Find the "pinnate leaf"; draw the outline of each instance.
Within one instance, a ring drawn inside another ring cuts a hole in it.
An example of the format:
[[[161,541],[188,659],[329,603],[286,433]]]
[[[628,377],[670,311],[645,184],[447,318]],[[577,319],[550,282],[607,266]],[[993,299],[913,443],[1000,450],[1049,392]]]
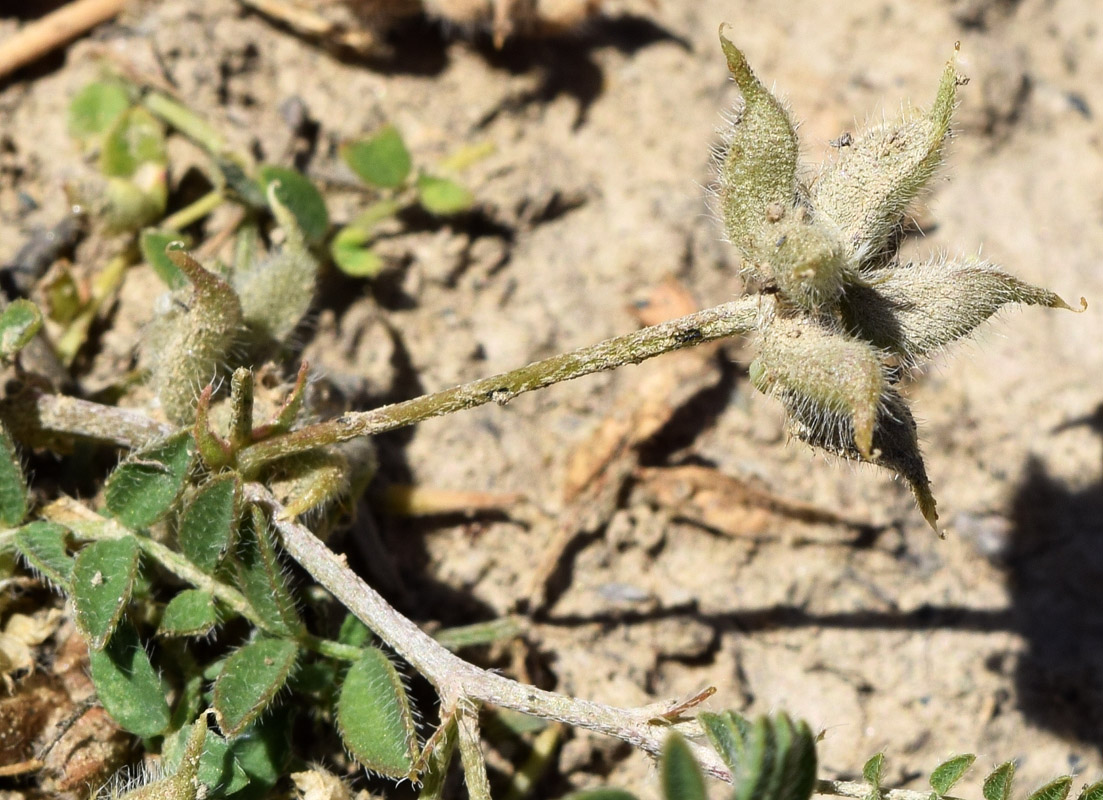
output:
[[[57,586],[68,588],[73,568],[74,559],[67,553],[66,546],[67,530],[61,525],[43,521],[34,521],[20,528],[15,535],[15,545],[27,563]]]
[[[174,597],[165,608],[158,629],[158,634],[164,636],[201,636],[209,632],[217,623],[217,615],[213,597],[209,592],[197,589],[189,589],[181,592]]]
[[[963,754],[952,758],[939,765],[931,774],[929,780],[930,785],[939,796],[946,794],[964,775],[976,760],[976,756],[972,754]]]
[[[991,772],[984,780],[982,791],[984,800],[1009,800],[1015,772],[1015,764],[1011,762],[1005,762]]]
[[[1070,791],[1072,784],[1072,777],[1068,776],[1063,776],[1048,783],[1031,794],[1026,800],[1066,800]]]
[[[190,561],[209,574],[219,565],[230,546],[239,521],[241,502],[241,479],[236,473],[226,473],[213,478],[200,487],[181,512],[177,533],[180,549]]]
[[[163,685],[133,627],[124,621],[102,650],[92,650],[89,654],[91,676],[99,698],[108,714],[123,728],[139,736],[147,737],[161,734],[170,723],[170,713]]]
[[[139,544],[134,536],[126,536],[118,539],[96,541],[84,547],[76,557],[71,576],[70,589],[75,609],[75,621],[78,628],[87,639],[91,648],[97,650],[103,648],[114,631],[129,599],[137,574],[139,559]]]
[[[397,188],[405,181],[411,169],[412,161],[408,150],[398,130],[392,125],[387,125],[378,131],[374,136],[346,144],[340,150],[341,157],[360,178],[370,185],[380,188]]]
[[[419,202],[425,210],[432,214],[439,216],[448,216],[469,210],[474,203],[474,196],[466,187],[450,179],[427,174],[423,174],[418,177],[417,184]]]
[[[226,660],[214,687],[213,704],[220,728],[229,736],[236,736],[263,712],[287,681],[298,655],[298,645],[292,640],[260,638],[240,648]]]
[[[401,781],[410,775],[417,752],[416,734],[409,701],[401,679],[387,655],[377,648],[366,648],[361,658],[348,670],[337,705],[337,720],[342,740],[355,759],[370,770]]]
[[[42,315],[37,306],[29,300],[20,298],[11,302],[0,314],[0,355],[7,360],[29,343],[42,326]]]
[[[273,183],[278,182],[278,186],[275,190],[279,200],[293,215],[302,234],[309,243],[317,243],[323,240],[328,230],[329,218],[324,198],[314,184],[305,176],[293,169],[274,165],[264,165],[259,170],[262,186],[266,194]]]
[[[664,795],[669,800],[707,800],[704,779],[688,745],[682,736],[672,732],[664,745],[660,771]]]
[[[186,479],[194,461],[195,453],[194,441],[190,433],[185,431],[170,436],[134,454],[120,465],[107,480],[105,494],[107,509],[123,524],[132,528],[142,528],[151,525],[166,514],[184,490]]]

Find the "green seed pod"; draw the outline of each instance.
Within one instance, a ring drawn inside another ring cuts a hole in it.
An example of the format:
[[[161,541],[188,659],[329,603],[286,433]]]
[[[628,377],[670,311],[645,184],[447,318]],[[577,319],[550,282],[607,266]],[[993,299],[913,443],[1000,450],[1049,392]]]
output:
[[[793,124],[781,103],[764,87],[751,70],[744,56],[726,37],[721,26],[720,39],[729,69],[743,96],[743,106],[725,147],[718,178],[718,193],[721,211],[729,238],[745,258],[747,269],[764,268],[777,236],[771,230],[775,224],[794,211],[798,146]]]
[[[970,259],[960,262],[939,259],[931,262],[898,266],[871,273],[866,283],[848,286],[840,306],[845,323],[854,334],[898,356],[909,365],[959,339],[966,337],[1004,305],[1017,303],[1073,310],[1066,302],[1053,292],[1028,284],[979,259]]]
[[[319,263],[311,252],[295,217],[277,195],[278,182],[274,182],[268,186],[268,200],[275,216],[286,237],[285,243],[276,253],[235,274],[234,285],[240,296],[243,315],[249,334],[260,344],[285,342],[308,311],[313,300],[318,275]]]
[[[221,278],[205,269],[183,250],[173,250],[171,244],[166,253],[193,285],[190,302],[171,310],[151,323],[143,353],[144,360],[152,365],[151,380],[166,415],[172,422],[183,425],[193,422],[199,389],[213,378],[224,365],[242,328],[242,314],[237,295]]]
[[[932,528],[938,533],[936,504],[918,444],[916,424],[910,410],[903,399],[893,389],[887,389],[882,396],[873,437],[873,450],[869,453],[862,453],[855,445],[854,427],[850,418],[842,414],[809,413],[811,409],[807,406],[791,409],[790,430],[793,435],[810,445],[837,456],[864,461],[894,471],[909,484],[921,513]]]
[[[964,82],[952,59],[944,69],[934,104],[926,114],[909,109],[898,122],[877,127],[862,135],[842,152],[838,160],[828,166],[812,188],[812,202],[817,211],[837,224],[850,251],[864,265],[877,265],[891,249],[891,242],[906,209],[928,182],[942,161],[943,146],[948,134],[958,86]]]
[[[831,329],[813,318],[775,316],[763,331],[757,358],[750,367],[751,382],[762,392],[777,396],[791,413],[813,429],[828,426],[833,419],[847,419],[851,435],[849,445],[867,459],[872,457],[874,430],[882,397],[887,389],[881,354],[869,344]]]

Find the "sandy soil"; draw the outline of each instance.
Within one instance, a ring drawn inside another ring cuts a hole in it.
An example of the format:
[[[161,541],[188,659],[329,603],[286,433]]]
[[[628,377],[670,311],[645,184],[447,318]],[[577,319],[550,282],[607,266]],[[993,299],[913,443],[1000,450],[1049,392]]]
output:
[[[938,541],[914,510],[907,489],[882,472],[829,462],[784,439],[781,409],[745,381],[746,351],[736,343],[700,362],[708,381],[638,453],[644,467],[698,464],[871,527],[862,529],[775,513],[740,523],[740,503],[729,498],[730,526],[701,525],[700,516],[630,480],[559,560],[546,609],[530,626],[530,668],[544,686],[609,703],[638,704],[717,686],[709,707],[756,713],[784,709],[827,731],[820,750],[823,776],[854,776],[869,755],[885,749],[890,783],[922,788],[926,771],[953,752],[976,752],[984,768],[1015,758],[1024,789],[1065,771],[1103,777],[1103,495],[1101,489],[1103,326],[1095,306],[1103,300],[1103,35],[1098,7],[1077,0],[759,3],[717,0],[609,3],[606,16],[564,40],[512,41],[503,52],[426,27],[401,36],[398,58],[385,69],[339,59],[225,0],[151,2],[0,92],[0,262],[10,259],[34,226],[51,224],[65,212],[60,181],[82,169],[63,122],[67,99],[96,73],[95,51],[107,48],[141,64],[160,62],[189,103],[220,121],[231,139],[273,161],[285,157],[293,140],[280,105],[297,96],[319,125],[311,175],[340,178],[335,144],[391,120],[424,164],[464,143],[492,141],[497,151],[471,171],[478,212],[442,228],[419,223],[393,241],[392,266],[376,284],[331,279],[308,354],[358,408],[479,377],[634,328],[634,306],[672,274],[706,307],[739,294],[738,259],[705,207],[714,133],[736,97],[717,44],[716,26],[726,20],[757,71],[786,97],[798,119],[810,165],[830,152],[828,141],[911,101],[928,103],[942,64],[960,40],[965,86],[948,164],[918,215],[925,233],[906,243],[910,254],[978,252],[1026,280],[1094,305],[1083,315],[1034,309],[1006,312],[973,342],[953,348],[910,385],[931,477],[950,535]],[[582,518],[563,490],[568,463],[599,426],[668,366],[660,360],[429,423],[381,442],[385,481],[443,489],[523,493],[541,513],[413,521],[379,516],[392,564],[388,592],[422,623],[458,624],[518,609],[560,520]],[[596,736],[570,733],[538,797],[606,781],[658,797],[650,760]],[[108,370],[129,347],[148,307],[148,283],[133,279],[87,373]],[[337,192],[330,209],[338,221],[353,214],[357,197]],[[958,793],[979,796],[977,781]]]

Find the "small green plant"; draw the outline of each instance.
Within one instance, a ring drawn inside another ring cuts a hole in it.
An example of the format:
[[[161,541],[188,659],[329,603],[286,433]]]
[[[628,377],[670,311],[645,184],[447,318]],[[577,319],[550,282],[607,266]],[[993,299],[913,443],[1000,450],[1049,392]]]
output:
[[[900,264],[898,254],[902,216],[940,163],[960,78],[952,62],[945,68],[933,106],[859,136],[808,185],[799,180],[794,124],[723,34],[720,42],[745,102],[719,163],[718,206],[756,292],[721,306],[448,390],[360,413],[314,422],[306,363],[285,385],[269,390],[255,377],[293,349],[293,333],[309,310],[325,252],[351,273],[371,274],[373,225],[411,202],[440,215],[467,209],[473,199],[460,185],[425,172],[412,180],[412,159],[393,127],[345,147],[342,158],[381,198],[333,237],[323,196],[304,175],[277,165],[258,165],[228,151],[216,130],[168,97],[110,81],[90,86],[74,101],[70,129],[100,151],[100,168],[111,186],[101,215],[109,232],[129,236],[170,290],[142,341],[139,375],[117,387],[138,411],[44,393],[31,384],[3,400],[0,465],[0,549],[17,551],[27,566],[71,598],[75,622],[90,648],[90,673],[100,702],[116,722],[162,756],[165,777],[116,796],[181,799],[264,796],[295,767],[289,732],[295,716],[323,736],[336,736],[354,759],[374,774],[421,783],[423,798],[440,798],[451,760],[458,750],[471,798],[485,800],[491,794],[481,747],[479,710],[487,704],[612,735],[662,758],[662,782],[669,800],[695,800],[706,793],[700,769],[733,782],[736,800],[806,800],[813,791],[859,798],[920,799],[880,788],[882,757],[867,762],[862,785],[816,780],[815,739],[807,725],[781,715],[752,723],[733,713],[685,718],[711,691],[674,703],[624,710],[547,692],[472,666],[396,612],[314,534],[328,524],[326,510],[366,484],[374,467],[367,437],[427,419],[722,337],[753,333],[758,345],[751,381],[787,406],[794,434],[815,447],[889,468],[906,478],[928,523],[938,520],[911,414],[897,386],[925,356],[968,334],[1008,302],[1068,308],[1060,298],[977,261]],[[113,444],[132,451],[106,478],[100,504],[53,497],[33,510],[15,443],[64,451],[74,437]],[[213,193],[165,219],[164,122],[205,145],[212,156]],[[234,264],[204,263],[186,249],[179,231],[225,201],[240,205]],[[43,323],[34,305],[19,300],[0,313],[0,356],[12,361]],[[400,661],[429,681],[440,700],[436,724],[419,726]],[[293,559],[348,612],[338,630],[318,629],[332,600],[288,581],[285,559]],[[942,798],[973,760],[963,756],[932,773],[932,798]],[[1004,765],[985,781],[985,800],[1008,800],[1012,767]],[[1065,800],[1072,782],[1063,778],[1031,796],[1031,800]],[[87,306],[69,319],[68,333],[90,322]],[[1080,800],[1101,800],[1097,783]],[[587,798],[625,798],[605,790]],[[450,640],[478,641],[470,630]],[[311,511],[314,531],[298,521]]]

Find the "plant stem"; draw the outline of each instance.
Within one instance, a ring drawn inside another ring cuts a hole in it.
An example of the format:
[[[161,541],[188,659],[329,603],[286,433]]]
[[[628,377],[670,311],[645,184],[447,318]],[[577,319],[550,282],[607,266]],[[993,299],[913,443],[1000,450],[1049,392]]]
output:
[[[160,227],[172,231],[178,231],[201,219],[216,209],[226,199],[221,189],[214,189],[188,205],[162,220]]]
[[[493,402],[504,405],[520,394],[574,378],[639,362],[664,353],[750,331],[755,325],[761,301],[759,296],[750,296],[567,353],[554,356],[499,375],[477,380],[443,391],[364,412],[348,414],[259,442],[241,453],[240,463],[246,475],[253,473],[264,463],[292,454],[360,437],[373,435],[414,424],[420,421]]]
[[[142,100],[143,105],[152,113],[194,141],[216,157],[224,156],[228,145],[220,132],[197,114],[176,100],[161,92],[149,91]]]
[[[481,669],[457,657],[396,610],[347,566],[343,557],[331,552],[308,528],[281,517],[283,508],[265,487],[252,482],[244,487],[247,500],[267,508],[273,525],[280,534],[284,549],[321,585],[432,684],[440,695],[445,714],[469,703],[486,703],[613,736],[656,756],[660,753],[669,728],[669,719],[687,708],[685,703],[660,704],[636,709],[624,709],[573,698],[539,689]],[[707,773],[730,782],[731,774],[713,749],[690,743],[696,757]]]
[[[865,782],[848,781],[818,780],[813,794],[852,798],[863,800],[871,796],[871,786]],[[881,790],[880,795],[881,800],[930,800],[933,794],[929,791],[920,791],[901,789]],[[962,800],[959,798],[944,794],[939,800]]]

